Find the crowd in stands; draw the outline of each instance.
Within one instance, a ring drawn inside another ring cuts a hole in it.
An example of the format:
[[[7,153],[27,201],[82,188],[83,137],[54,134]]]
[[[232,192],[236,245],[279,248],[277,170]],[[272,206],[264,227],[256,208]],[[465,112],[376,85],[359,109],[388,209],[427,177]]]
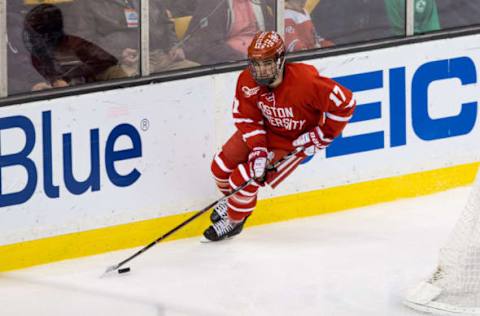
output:
[[[140,24],[141,16],[139,0],[8,0],[7,5],[7,53],[9,94],[72,86],[80,84],[138,76],[140,72]],[[149,16],[150,68],[152,73],[244,60],[247,46],[258,31],[275,29],[275,0],[150,0]],[[285,40],[288,52],[322,48],[401,36],[405,36],[405,0],[285,0]],[[451,28],[480,24],[480,0],[414,0],[414,33],[419,34]]]

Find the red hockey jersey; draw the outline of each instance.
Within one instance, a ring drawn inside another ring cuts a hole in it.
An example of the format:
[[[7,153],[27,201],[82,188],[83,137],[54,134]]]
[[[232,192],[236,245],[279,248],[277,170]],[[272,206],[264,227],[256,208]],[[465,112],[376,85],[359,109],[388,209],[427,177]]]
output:
[[[333,80],[319,75],[317,71],[313,66],[302,63],[285,63],[283,82],[277,87],[272,89],[265,86],[259,86],[252,77],[248,69],[244,70],[240,75],[237,82],[236,93],[233,105],[233,116],[236,127],[243,134],[243,139],[251,149],[258,147],[265,147],[270,150],[274,149],[293,150],[292,141],[315,126],[319,126],[325,136],[332,139],[338,136],[352,116],[356,104],[351,92]]]
[[[300,12],[289,9],[285,9],[285,43],[287,52],[290,52],[316,48],[320,47],[319,39],[317,36],[314,25],[307,11]]]

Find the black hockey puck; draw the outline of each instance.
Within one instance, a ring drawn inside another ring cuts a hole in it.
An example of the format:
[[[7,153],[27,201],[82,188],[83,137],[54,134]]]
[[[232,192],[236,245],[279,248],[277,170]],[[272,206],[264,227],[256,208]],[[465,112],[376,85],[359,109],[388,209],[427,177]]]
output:
[[[126,268],[119,269],[118,272],[120,274],[126,273],[130,272],[130,267],[126,267]]]

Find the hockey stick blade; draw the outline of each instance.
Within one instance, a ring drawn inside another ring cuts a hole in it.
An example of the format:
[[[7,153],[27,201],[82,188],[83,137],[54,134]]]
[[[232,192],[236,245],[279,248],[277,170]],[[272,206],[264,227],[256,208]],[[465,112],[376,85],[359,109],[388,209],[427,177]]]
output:
[[[108,276],[110,274],[115,271],[119,268],[118,263],[117,265],[113,265],[108,267],[105,271],[100,277],[101,278]]]

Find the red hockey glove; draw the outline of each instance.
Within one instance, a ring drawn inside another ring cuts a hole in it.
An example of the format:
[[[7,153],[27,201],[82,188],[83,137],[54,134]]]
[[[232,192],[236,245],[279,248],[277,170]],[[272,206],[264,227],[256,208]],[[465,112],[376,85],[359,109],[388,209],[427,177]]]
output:
[[[325,137],[321,129],[317,126],[310,131],[305,133],[301,135],[295,140],[294,140],[292,144],[294,147],[298,147],[303,146],[304,148],[304,154],[308,156],[312,156],[319,151],[327,147],[333,140],[329,138]]]
[[[257,147],[253,149],[253,151],[249,154],[248,159],[248,161],[250,170],[250,174],[256,179],[261,180],[265,175],[267,167],[268,157],[268,151],[266,148],[262,147]]]

